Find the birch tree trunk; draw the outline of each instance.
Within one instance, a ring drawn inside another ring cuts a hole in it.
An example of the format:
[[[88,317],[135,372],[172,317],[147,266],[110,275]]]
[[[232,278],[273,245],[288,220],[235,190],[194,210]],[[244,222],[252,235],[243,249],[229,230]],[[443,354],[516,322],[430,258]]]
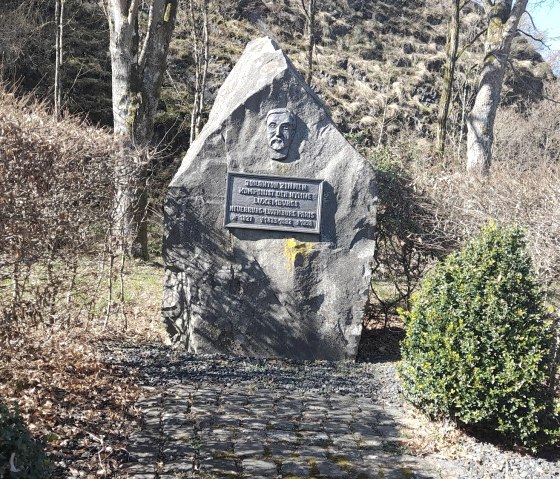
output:
[[[494,125],[496,114],[499,105],[503,82],[513,39],[516,33],[522,15],[526,9],[528,0],[517,0],[513,6],[513,0],[484,0],[483,4],[487,18],[487,31],[484,51],[485,55],[480,76],[478,89],[473,107],[467,119],[467,171],[483,173],[488,171],[491,165],[494,134]]]
[[[166,67],[167,54],[175,23],[178,0],[152,0],[149,4],[148,23],[142,38],[139,28],[139,0],[107,0],[110,31],[110,50],[112,66],[112,94],[114,133],[120,141],[121,149],[115,168],[116,191],[114,209],[114,233],[123,252],[134,256],[148,258],[146,211],[147,200],[145,187],[148,157],[147,148],[153,134],[154,119],[158,104],[163,77]]]

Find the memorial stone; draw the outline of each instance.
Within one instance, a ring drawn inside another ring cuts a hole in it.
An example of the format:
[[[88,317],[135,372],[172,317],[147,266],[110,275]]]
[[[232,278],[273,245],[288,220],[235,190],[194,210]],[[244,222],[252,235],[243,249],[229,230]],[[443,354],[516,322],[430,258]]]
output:
[[[277,45],[267,37],[250,43],[219,91],[205,127],[191,146],[170,185],[165,206],[165,278],[163,314],[171,342],[182,345],[194,353],[224,353],[250,356],[340,360],[355,358],[361,333],[363,310],[367,299],[374,245],[373,238],[376,208],[375,178],[371,165],[350,146],[331,121],[328,111]]]

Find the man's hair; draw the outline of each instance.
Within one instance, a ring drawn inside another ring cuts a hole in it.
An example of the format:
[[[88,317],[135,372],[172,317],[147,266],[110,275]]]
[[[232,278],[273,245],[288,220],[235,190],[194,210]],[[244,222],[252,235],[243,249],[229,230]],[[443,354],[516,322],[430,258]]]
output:
[[[290,124],[295,127],[296,120],[295,116],[293,112],[286,108],[277,108],[269,111],[266,116],[266,121],[268,121],[268,117],[272,114],[278,114],[287,113],[288,115],[288,119]]]

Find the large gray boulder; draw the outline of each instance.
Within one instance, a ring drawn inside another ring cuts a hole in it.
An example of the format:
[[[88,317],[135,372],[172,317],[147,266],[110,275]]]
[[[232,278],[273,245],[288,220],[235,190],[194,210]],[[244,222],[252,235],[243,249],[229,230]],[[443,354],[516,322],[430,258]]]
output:
[[[333,124],[326,108],[304,81],[287,57],[271,39],[261,38],[250,43],[219,91],[206,126],[190,148],[170,185],[165,207],[165,280],[163,315],[171,340],[197,353],[224,353],[263,357],[284,357],[300,359],[355,359],[361,333],[363,310],[367,299],[374,245],[373,238],[376,209],[376,190],[372,166],[352,148]],[[232,187],[227,172],[242,173]],[[297,179],[322,180],[322,194],[316,183]],[[243,175],[274,175],[270,180]],[[316,222],[314,208],[320,209],[320,222]],[[230,200],[246,206],[231,208]],[[263,219],[260,213],[273,215]]]

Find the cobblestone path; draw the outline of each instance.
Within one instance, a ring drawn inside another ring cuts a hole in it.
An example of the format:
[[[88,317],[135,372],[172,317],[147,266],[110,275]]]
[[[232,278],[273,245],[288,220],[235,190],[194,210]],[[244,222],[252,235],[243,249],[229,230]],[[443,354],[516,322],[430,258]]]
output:
[[[401,409],[395,402],[398,390],[393,383],[380,394],[375,372],[368,372],[356,365],[347,366],[347,372],[332,364],[325,369],[300,364],[288,370],[278,362],[266,371],[257,370],[265,363],[252,364],[253,372],[240,373],[240,364],[221,365],[221,371],[216,371],[216,362],[210,361],[202,371],[199,365],[192,368],[196,373],[183,372],[179,381],[147,387],[145,395],[138,403],[144,415],[143,429],[131,438],[129,478],[251,478],[380,478],[443,478],[435,464],[410,454],[404,439],[414,433],[407,425]],[[395,374],[394,365],[390,364],[379,370],[385,377],[382,383],[393,382],[389,377]],[[377,394],[367,394],[367,387],[376,388]]]

